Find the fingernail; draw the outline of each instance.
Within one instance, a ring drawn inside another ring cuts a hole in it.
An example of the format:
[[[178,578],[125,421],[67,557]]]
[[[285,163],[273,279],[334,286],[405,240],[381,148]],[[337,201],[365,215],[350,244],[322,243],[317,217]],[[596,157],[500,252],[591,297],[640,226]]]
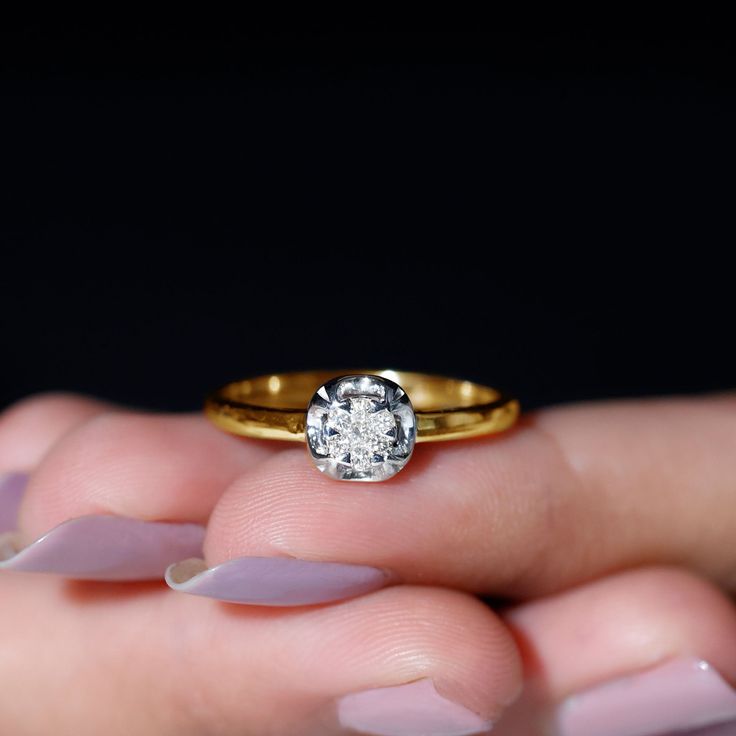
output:
[[[493,723],[459,704],[444,697],[437,692],[432,681],[427,678],[407,684],[363,691],[344,696],[337,702],[337,715],[341,726],[375,736],[466,736],[489,733]]]
[[[127,581],[161,579],[168,565],[185,555],[201,554],[205,529],[198,524],[149,522],[121,517],[101,515],[90,515],[69,520],[56,527],[25,548],[19,549],[16,535],[8,533],[0,535],[0,570],[53,573],[76,579],[107,581]]]
[[[189,559],[171,566],[166,573],[166,581],[174,590],[233,603],[274,606],[296,606],[316,604],[354,597],[382,588],[389,582],[389,575],[382,570],[367,566],[327,562],[320,562],[278,557],[244,557],[231,560],[209,569],[202,559]]]
[[[558,715],[558,731],[563,736],[663,736],[672,732],[683,733],[722,725],[736,720],[736,691],[706,662],[693,658],[672,660],[649,671],[636,674],[590,689],[570,698],[562,707]]]
[[[23,473],[9,473],[0,475],[0,532],[14,531],[17,527],[17,520],[18,512],[22,498],[29,476]]]

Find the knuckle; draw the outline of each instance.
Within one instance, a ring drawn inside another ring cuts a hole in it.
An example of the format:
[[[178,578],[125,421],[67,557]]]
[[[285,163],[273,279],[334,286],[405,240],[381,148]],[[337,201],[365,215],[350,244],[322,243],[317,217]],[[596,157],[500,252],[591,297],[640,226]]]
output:
[[[63,392],[43,392],[24,397],[14,402],[0,414],[0,427],[13,424],[46,420],[49,414],[62,414],[70,412],[82,405],[87,405],[94,402],[90,399],[78,394]]]
[[[21,512],[21,527],[32,537],[69,518],[85,514],[118,512],[115,505],[120,499],[118,489],[130,486],[131,462],[127,447],[121,452],[121,442],[138,421],[121,412],[102,410],[102,412],[84,420],[57,441],[43,457],[31,476]]]
[[[43,393],[30,396],[18,401],[0,414],[0,464],[16,469],[31,469],[37,467],[51,448],[82,423],[107,408],[105,404],[89,398],[68,393]]]
[[[55,454],[68,462],[93,465],[100,459],[109,464],[128,462],[131,457],[154,455],[165,448],[167,434],[162,429],[159,418],[146,414],[126,411],[104,410],[81,423],[61,441]]]
[[[95,456],[104,451],[118,440],[128,421],[124,414],[112,412],[103,412],[81,423],[60,442],[54,453],[54,460],[60,460],[75,463],[82,460],[90,461],[94,460]]]

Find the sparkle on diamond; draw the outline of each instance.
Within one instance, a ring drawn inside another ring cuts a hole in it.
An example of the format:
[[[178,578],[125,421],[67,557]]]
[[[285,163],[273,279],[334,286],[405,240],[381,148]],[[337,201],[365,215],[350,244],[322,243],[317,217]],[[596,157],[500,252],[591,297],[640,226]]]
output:
[[[385,455],[395,443],[396,422],[391,412],[382,407],[370,398],[361,397],[348,399],[349,409],[333,405],[328,412],[326,425],[328,430],[326,440],[328,451],[332,457],[342,459],[349,457],[349,462],[353,469],[359,472],[368,470],[373,462],[383,462]]]
[[[311,456],[319,470],[338,480],[375,482],[390,478],[401,470],[411,457],[416,437],[416,418],[409,398],[401,387],[388,379],[376,375],[362,374],[334,378],[318,388],[309,404],[306,417],[306,439]]]

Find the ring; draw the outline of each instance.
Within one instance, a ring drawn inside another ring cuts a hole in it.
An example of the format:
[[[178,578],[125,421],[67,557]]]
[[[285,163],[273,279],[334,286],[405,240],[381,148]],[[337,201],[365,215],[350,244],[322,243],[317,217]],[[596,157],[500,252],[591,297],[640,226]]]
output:
[[[306,442],[311,456],[317,468],[333,479],[352,481],[383,481],[397,474],[409,461],[416,442],[435,442],[482,436],[504,431],[515,423],[520,410],[518,401],[493,388],[464,380],[404,371],[384,370],[361,370],[335,376],[335,372],[311,371],[266,375],[230,383],[211,394],[206,400],[205,413],[218,428],[233,434],[255,438]]]

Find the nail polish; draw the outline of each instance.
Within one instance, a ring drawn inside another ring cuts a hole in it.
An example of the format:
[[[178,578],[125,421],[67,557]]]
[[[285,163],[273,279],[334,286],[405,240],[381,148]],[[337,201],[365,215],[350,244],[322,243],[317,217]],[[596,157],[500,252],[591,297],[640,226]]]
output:
[[[385,571],[368,566],[327,562],[310,561],[280,557],[243,557],[231,560],[209,569],[202,559],[190,559],[171,566],[166,572],[166,581],[174,590],[234,603],[270,606],[297,606],[324,603],[359,596],[386,586],[389,582],[389,576]]]
[[[0,533],[5,532],[12,531],[17,528],[17,520],[18,512],[24,491],[28,481],[29,476],[24,473],[9,473],[0,475]]]
[[[671,733],[708,733],[705,728],[718,729],[736,720],[736,692],[710,664],[694,658],[671,660],[652,669],[597,686],[572,697],[564,703],[557,715],[557,731],[562,736],[665,736]]]
[[[19,549],[15,533],[0,534],[0,570],[52,573],[75,579],[106,581],[128,581],[161,579],[168,565],[184,556],[200,555],[205,531],[201,525],[189,523],[150,522],[108,515],[90,515],[69,520],[59,525],[26,547]]]
[[[423,679],[410,683],[396,686],[372,689],[343,696],[337,703],[337,714],[340,726],[374,736],[469,736],[489,733],[493,723],[459,704],[440,695],[431,680]]]

